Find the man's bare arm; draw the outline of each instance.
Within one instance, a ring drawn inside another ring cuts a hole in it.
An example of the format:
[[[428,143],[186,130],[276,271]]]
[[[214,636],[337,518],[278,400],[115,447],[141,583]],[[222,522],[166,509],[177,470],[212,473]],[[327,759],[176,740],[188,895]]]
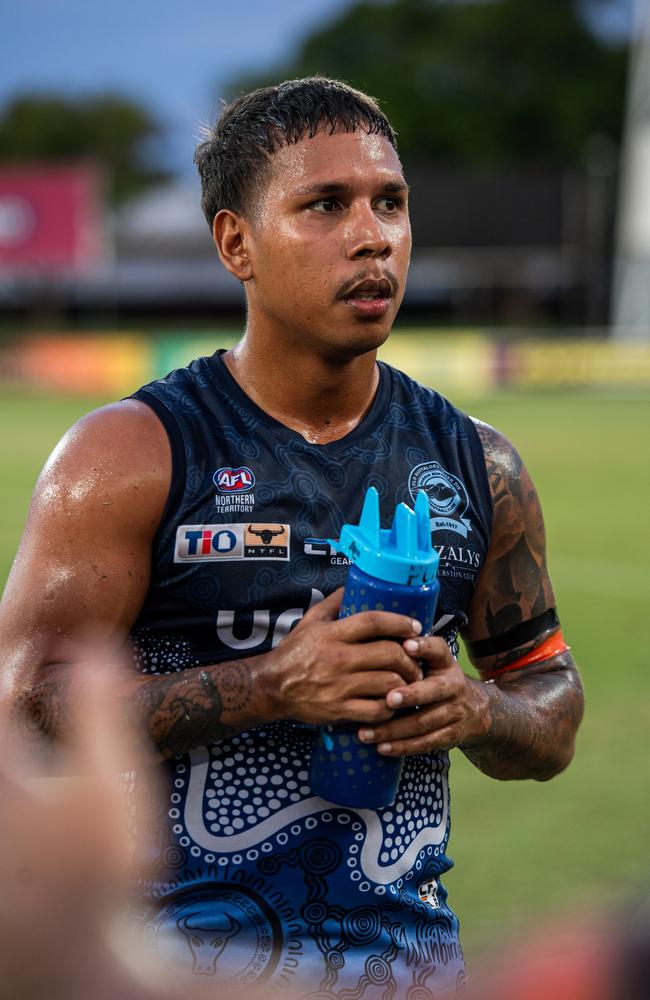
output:
[[[387,695],[387,704],[394,709],[419,708],[375,729],[360,731],[361,738],[376,743],[381,753],[400,755],[459,747],[480,770],[497,779],[548,779],[567,766],[573,754],[575,735],[583,713],[582,686],[569,651],[546,657],[543,652],[548,639],[557,633],[557,624],[545,612],[554,606],[554,598],[546,567],[544,525],[537,493],[514,447],[488,425],[477,423],[484,449],[494,507],[493,538],[469,608],[469,624],[463,635],[483,681],[466,676],[442,639],[433,636],[405,641],[406,652],[425,663],[425,678],[407,687],[399,687]],[[540,661],[519,670],[506,669],[534,650],[540,650]],[[476,657],[473,649],[483,654],[487,639],[488,647],[495,644],[503,650]],[[519,642],[517,636],[532,628],[531,637]],[[523,623],[541,623],[538,628]]]
[[[232,662],[215,667],[193,668],[177,673],[124,680],[118,700],[121,704],[123,717],[130,723],[133,734],[145,734],[158,757],[164,759],[220,739],[269,719],[269,705],[264,708],[252,694],[254,676],[263,665],[263,658],[248,660]],[[64,745],[75,723],[77,701],[69,663],[48,665],[32,685],[19,693],[13,702],[12,719],[37,742],[44,741],[49,746]]]
[[[395,636],[415,635],[420,625],[405,616],[382,612],[367,612],[342,621],[337,620],[342,590],[335,593],[308,612],[302,622],[274,651],[246,659],[192,668],[177,673],[124,680],[118,698],[134,733],[145,734],[161,760],[266,722],[290,718],[314,724],[342,721],[383,722],[394,714],[381,700],[389,690],[419,675],[419,667],[394,641]],[[76,700],[69,663],[49,664],[39,677],[14,698],[13,718],[38,741],[45,739],[47,745],[64,744],[75,720]]]
[[[556,623],[542,616],[556,604],[547,568],[544,521],[538,495],[520,456],[508,441],[488,424],[475,422],[483,445],[493,501],[493,541],[470,607],[469,626],[464,635],[473,662],[484,678],[494,675],[492,683],[481,686],[487,698],[488,728],[482,740],[461,746],[467,757],[480,769],[497,778],[535,777],[543,781],[566,767],[573,756],[575,738],[584,710],[582,685],[569,649],[560,651],[522,669],[509,669],[513,664],[547,644],[549,638],[558,632]],[[523,622],[541,622],[536,635],[524,642],[516,641],[517,629]],[[492,639],[510,647],[486,656],[477,656],[471,649],[481,651],[481,640]]]
[[[485,685],[483,692],[487,697],[487,730],[484,736],[475,742],[469,741],[460,747],[471,762],[486,774],[502,780],[528,778],[548,780],[566,768],[573,757],[576,733],[583,714],[583,695],[581,681],[569,652],[551,659],[537,670],[530,667],[509,679]]]
[[[76,693],[71,665],[98,642],[121,647],[142,605],[149,584],[151,545],[163,512],[171,479],[171,456],[167,436],[157,417],[143,404],[130,401],[108,407],[87,416],[68,433],[49,459],[36,487],[24,536],[4,595],[0,617],[0,646],[3,651],[2,689],[11,702],[11,718],[35,739],[50,745],[65,744],[73,725],[76,709]],[[255,663],[220,665],[218,679],[214,671],[197,669],[161,676],[124,676],[118,698],[138,733],[146,734],[158,753],[165,757],[227,734],[233,725],[241,728],[257,719],[251,693]]]
[[[2,690],[14,720],[46,745],[65,744],[75,715],[75,688],[71,666],[92,643],[123,645],[144,601],[149,584],[152,542],[164,509],[171,476],[171,458],[166,432],[147,406],[130,401],[112,406],[85,417],[63,440],[44,469],[34,495],[27,526],[0,608],[0,647],[3,651]],[[145,737],[163,759],[276,718],[295,718],[314,723],[357,718],[373,723],[393,716],[381,698],[392,688],[419,675],[416,663],[388,637],[416,635],[411,619],[386,613],[359,615],[356,623],[335,622],[340,596],[332,596],[310,611],[301,625],[272,652],[241,660],[196,667],[165,675],[125,675],[117,696],[136,731]]]

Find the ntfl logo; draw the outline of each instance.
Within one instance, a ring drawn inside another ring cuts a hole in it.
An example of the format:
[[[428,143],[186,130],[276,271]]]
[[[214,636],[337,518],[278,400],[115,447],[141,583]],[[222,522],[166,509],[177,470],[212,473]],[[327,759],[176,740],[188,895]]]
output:
[[[288,560],[290,556],[290,525],[273,523],[230,523],[226,524],[192,525],[182,525],[177,528],[174,556],[174,563],[272,559]]]
[[[233,468],[227,467],[223,467],[216,470],[213,476],[213,481],[219,492],[228,494],[245,493],[251,491],[255,484],[255,477],[252,471],[246,467]]]

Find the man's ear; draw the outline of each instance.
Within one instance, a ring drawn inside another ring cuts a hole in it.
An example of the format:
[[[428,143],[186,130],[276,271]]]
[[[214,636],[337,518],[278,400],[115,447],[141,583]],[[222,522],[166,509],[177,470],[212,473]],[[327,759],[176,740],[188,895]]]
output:
[[[243,216],[224,208],[216,214],[213,223],[213,239],[220,259],[225,268],[240,281],[249,281],[252,277],[252,268],[248,253],[248,244],[250,228]]]

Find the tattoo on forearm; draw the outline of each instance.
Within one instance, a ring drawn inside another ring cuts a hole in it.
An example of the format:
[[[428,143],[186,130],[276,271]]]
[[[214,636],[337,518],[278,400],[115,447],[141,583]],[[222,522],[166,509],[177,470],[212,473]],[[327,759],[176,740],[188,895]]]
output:
[[[186,752],[196,747],[220,740],[257,722],[252,711],[252,680],[250,664],[237,661],[221,664],[214,668],[194,668],[178,673],[148,677],[124,698],[124,712],[132,726],[139,732],[144,728],[157,751],[165,758]],[[44,677],[14,702],[12,720],[31,741],[50,746],[65,744],[73,724],[76,708],[73,688],[65,667],[49,667]]]
[[[572,757],[576,732],[583,715],[583,694],[580,678],[569,652],[554,657],[553,669],[535,673],[527,671],[506,683],[489,685],[491,725],[487,736],[479,744],[461,748],[470,761],[486,774],[499,779],[517,779],[533,777],[542,780],[553,776],[568,765]]]
[[[174,675],[153,678],[137,690],[138,714],[145,716],[149,732],[157,749],[166,757],[183,753],[195,747],[222,739],[254,722],[250,712],[252,685],[249,665],[241,662],[222,663],[216,671],[196,668]]]
[[[11,713],[11,722],[20,729],[21,734],[29,743],[50,746],[58,742],[64,742],[69,731],[75,714],[74,693],[64,672],[58,666],[52,666],[43,679],[18,696],[14,702]]]

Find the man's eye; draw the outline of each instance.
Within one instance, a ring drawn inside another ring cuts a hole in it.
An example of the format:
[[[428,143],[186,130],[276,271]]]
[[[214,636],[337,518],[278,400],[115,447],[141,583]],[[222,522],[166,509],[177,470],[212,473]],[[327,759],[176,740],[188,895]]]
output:
[[[309,208],[322,213],[331,213],[340,207],[338,200],[330,198],[325,199],[321,199],[310,204]]]
[[[381,211],[392,213],[396,212],[401,206],[401,202],[398,198],[386,196],[387,197],[380,198],[376,204]]]

